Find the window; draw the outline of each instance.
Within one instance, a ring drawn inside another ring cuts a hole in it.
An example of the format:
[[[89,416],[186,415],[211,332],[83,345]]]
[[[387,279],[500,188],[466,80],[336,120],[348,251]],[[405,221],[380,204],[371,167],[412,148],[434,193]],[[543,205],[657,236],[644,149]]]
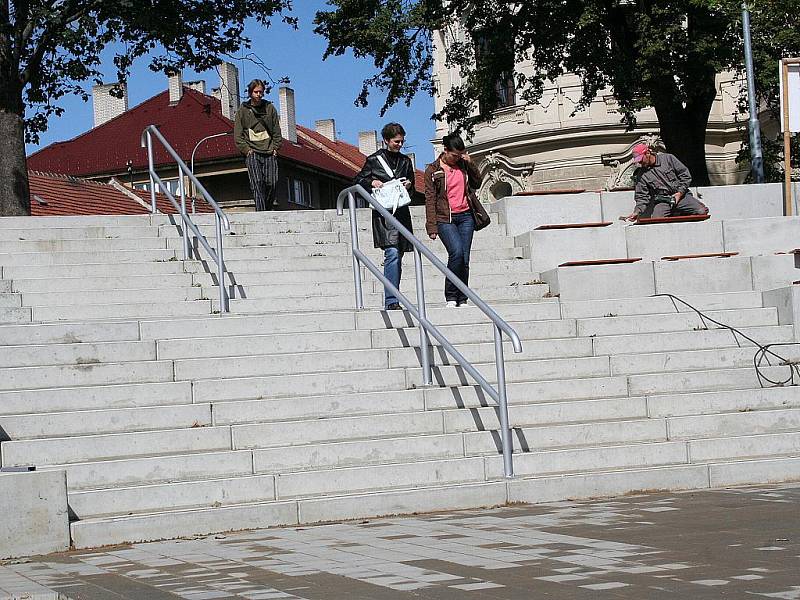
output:
[[[174,179],[162,179],[162,181],[169,191],[176,197],[180,194],[180,183],[178,178]],[[137,183],[133,185],[134,189],[149,191],[150,189],[150,182],[144,182],[142,183]],[[163,189],[157,185],[157,190],[159,193],[163,193]]]
[[[289,202],[299,205],[308,207],[312,207],[312,201],[311,184],[307,181],[290,177],[288,179],[288,198]]]
[[[513,45],[505,32],[485,31],[477,33],[475,45],[476,60],[479,66],[487,68],[492,72],[498,74],[494,82],[494,98],[485,100],[496,109],[500,109],[516,105],[516,86],[514,76],[514,60]]]

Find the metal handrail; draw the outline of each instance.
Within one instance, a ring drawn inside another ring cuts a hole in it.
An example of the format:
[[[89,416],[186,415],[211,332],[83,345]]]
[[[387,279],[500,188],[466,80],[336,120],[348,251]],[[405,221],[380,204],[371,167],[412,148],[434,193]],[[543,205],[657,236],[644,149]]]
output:
[[[432,370],[428,334],[437,340],[442,346],[498,405],[500,414],[500,430],[505,478],[513,478],[513,448],[509,421],[502,334],[506,334],[512,342],[515,353],[522,353],[522,344],[516,331],[463,282],[429,249],[360,185],[354,185],[342,191],[337,198],[337,214],[342,216],[345,199],[348,203],[350,222],[356,301],[357,310],[364,308],[360,269],[361,263],[395,296],[420,324],[420,349],[423,372],[423,384],[432,385]],[[422,262],[423,255],[492,321],[494,327],[495,359],[497,374],[497,390],[493,387],[457,349],[449,342],[441,331],[427,319]],[[404,237],[414,248],[417,301],[419,305],[415,305],[390,282],[375,264],[359,247],[355,194],[361,197]]]
[[[141,146],[147,148],[152,210],[153,215],[157,212],[156,201],[156,184],[181,216],[183,224],[183,239],[184,259],[189,260],[193,258],[191,247],[189,243],[189,229],[217,265],[218,281],[220,297],[220,312],[229,312],[229,299],[224,274],[223,247],[223,230],[230,231],[230,222],[223,211],[159,131],[155,125],[149,125],[144,130],[141,137]],[[188,177],[197,190],[215,211],[216,249],[212,248],[208,241],[191,219],[186,210],[186,194],[184,176]],[[179,205],[174,196],[155,171],[152,139],[154,135],[176,162],[178,169],[180,196],[181,203]]]

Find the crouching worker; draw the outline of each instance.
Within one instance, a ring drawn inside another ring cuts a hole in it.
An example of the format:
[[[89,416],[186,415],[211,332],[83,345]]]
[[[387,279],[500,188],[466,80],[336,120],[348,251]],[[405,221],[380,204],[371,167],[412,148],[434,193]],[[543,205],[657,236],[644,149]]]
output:
[[[633,147],[633,161],[641,166],[634,172],[635,190],[635,207],[633,213],[624,218],[634,222],[642,216],[657,218],[662,217],[690,215],[703,215],[708,213],[708,208],[691,194],[689,187],[692,178],[688,169],[674,155],[664,152],[657,153],[644,142]]]

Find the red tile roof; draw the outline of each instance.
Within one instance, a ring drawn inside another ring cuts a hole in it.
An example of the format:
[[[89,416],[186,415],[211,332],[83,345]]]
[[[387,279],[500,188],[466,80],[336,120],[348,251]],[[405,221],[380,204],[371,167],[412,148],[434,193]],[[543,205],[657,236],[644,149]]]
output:
[[[121,184],[113,185],[57,174],[30,171],[29,176],[31,199],[31,215],[36,216],[92,215],[125,215],[148,214],[150,210],[150,196],[148,192],[127,189],[123,190]],[[156,204],[160,212],[171,214],[177,212],[164,195],[158,194]],[[197,212],[209,212],[213,209],[203,201],[198,201],[196,205]],[[134,196],[139,197],[139,202]]]
[[[164,91],[122,114],[68,141],[54,143],[28,156],[28,166],[31,170],[82,177],[122,174],[126,172],[129,159],[135,171],[147,170],[147,151],[141,147],[141,134],[148,125],[154,124],[187,165],[196,143],[206,136],[233,131],[233,122],[222,115],[220,100],[185,87],[180,101],[175,105],[170,105],[168,91]],[[298,125],[298,144],[284,142],[279,152],[280,156],[291,161],[325,171],[346,179],[352,179],[362,167],[366,157],[353,145],[340,141],[334,142],[312,130]],[[195,162],[241,158],[231,135],[206,140],[195,153]],[[173,160],[156,142],[154,146],[154,158],[157,165],[175,164]],[[417,190],[423,190],[422,171],[417,171]]]

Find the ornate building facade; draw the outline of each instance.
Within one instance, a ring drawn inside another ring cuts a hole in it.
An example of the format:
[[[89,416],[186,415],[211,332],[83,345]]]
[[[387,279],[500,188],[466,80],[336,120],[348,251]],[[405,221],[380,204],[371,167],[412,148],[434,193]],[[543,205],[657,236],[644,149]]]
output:
[[[480,191],[481,200],[490,202],[514,193],[565,189],[618,189],[631,186],[632,164],[632,147],[641,140],[659,144],[659,126],[655,112],[652,108],[637,113],[637,128],[627,132],[610,90],[598,94],[587,108],[576,112],[581,95],[581,82],[577,76],[568,74],[546,84],[540,103],[532,106],[516,103],[513,92],[504,94],[508,106],[496,110],[492,119],[476,127],[473,138],[468,141],[469,151],[478,162],[484,175],[484,183]],[[742,183],[748,168],[735,162],[748,116],[739,114],[738,101],[743,82],[730,72],[717,75],[717,94],[708,123],[706,141],[707,164],[712,185]],[[458,69],[445,64],[445,47],[455,39],[464,39],[465,33],[457,26],[446,32],[438,32],[435,37],[434,66],[437,91],[435,98],[436,110],[441,110],[451,88],[462,83]],[[435,147],[448,130],[447,123],[437,124]],[[531,63],[517,63],[514,72],[532,72]]]

